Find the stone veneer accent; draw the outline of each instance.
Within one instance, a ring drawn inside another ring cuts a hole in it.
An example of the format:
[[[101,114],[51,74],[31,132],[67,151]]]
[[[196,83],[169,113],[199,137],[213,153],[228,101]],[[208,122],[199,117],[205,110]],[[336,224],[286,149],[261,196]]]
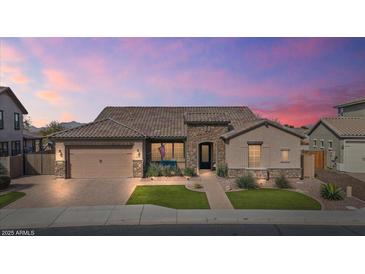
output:
[[[143,176],[143,160],[133,160],[133,177],[138,178],[142,178]]]
[[[66,162],[64,161],[55,161],[55,176],[58,178],[66,178]]]
[[[298,178],[302,177],[302,169],[300,168],[279,169],[275,169],[273,168],[269,170],[270,176],[270,178],[275,178],[280,176],[283,175],[288,178]]]
[[[228,176],[231,177],[236,177],[245,176],[249,174],[252,174],[255,178],[260,179],[264,179],[275,178],[280,176],[283,175],[288,178],[300,178],[302,175],[302,169],[300,168],[291,168],[287,169],[283,168],[284,169],[263,169],[259,170],[245,169],[229,169],[228,172]]]
[[[213,142],[212,153],[212,161],[215,161],[217,165],[224,164],[225,162],[225,146],[224,141],[219,137],[228,131],[227,125],[187,125],[187,130],[186,153],[186,160],[187,166],[192,168],[197,169],[198,154],[199,152],[198,145],[203,142]]]

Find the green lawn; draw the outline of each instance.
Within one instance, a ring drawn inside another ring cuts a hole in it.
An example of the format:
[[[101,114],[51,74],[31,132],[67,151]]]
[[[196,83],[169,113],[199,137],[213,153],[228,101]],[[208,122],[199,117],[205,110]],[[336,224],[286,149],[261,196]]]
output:
[[[197,192],[186,189],[184,185],[174,185],[172,186],[137,186],[135,190],[132,194],[127,203],[128,205],[137,204],[152,204],[171,208],[180,209],[210,209],[209,204],[205,193],[201,192]]]
[[[25,193],[21,192],[12,192],[2,195],[0,195],[0,208],[4,207],[9,204],[25,196]]]
[[[228,192],[226,193],[234,208],[239,209],[279,209],[302,210],[320,210],[321,206],[319,202],[301,193],[286,190],[276,189],[258,189],[256,190],[248,190],[232,192]]]

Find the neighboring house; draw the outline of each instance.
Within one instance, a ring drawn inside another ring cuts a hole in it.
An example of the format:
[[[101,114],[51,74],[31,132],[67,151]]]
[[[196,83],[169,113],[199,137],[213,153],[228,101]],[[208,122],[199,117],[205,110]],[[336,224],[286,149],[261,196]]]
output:
[[[18,99],[12,90],[8,87],[0,87],[0,157],[13,156],[23,153],[23,115],[28,113],[26,109]]]
[[[365,97],[360,99],[359,99],[348,102],[341,104],[335,106],[334,108],[336,108],[338,112],[338,116],[351,117],[365,117]]]
[[[327,168],[332,168],[340,171],[353,172],[365,172],[365,117],[335,117],[333,118],[323,118],[309,131],[310,141],[310,150],[318,151],[325,151]]]
[[[44,150],[42,145],[42,141],[43,137],[40,135],[36,133],[33,133],[28,131],[24,131],[23,134],[23,149],[24,153],[30,153],[39,152]]]
[[[260,178],[276,177],[280,174],[284,174],[289,177],[301,177],[301,140],[303,136],[277,123],[267,120],[259,119],[246,107],[106,107],[93,122],[71,129],[56,133],[50,136],[55,142],[55,173],[57,177],[72,178],[124,177],[143,177],[147,166],[153,162],[158,163],[162,160],[160,150],[163,146],[165,153],[164,160],[174,160],[180,168],[190,167],[195,169],[198,173],[202,169],[210,169],[223,165],[227,165],[230,176],[238,176],[251,172]]]
[[[304,151],[308,151],[309,149],[309,135],[308,137],[309,128],[304,127],[294,128],[296,127],[286,126],[287,127],[291,130],[295,132],[300,135],[303,135],[304,137],[305,138],[301,140],[301,149]]]

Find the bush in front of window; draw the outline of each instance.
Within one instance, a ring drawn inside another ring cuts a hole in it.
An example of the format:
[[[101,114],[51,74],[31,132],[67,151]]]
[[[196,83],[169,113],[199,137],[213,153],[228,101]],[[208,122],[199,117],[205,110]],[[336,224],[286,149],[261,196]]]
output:
[[[217,176],[221,177],[225,177],[224,178],[228,176],[228,168],[226,164],[220,164],[222,165],[218,165],[216,172]]]
[[[243,176],[236,179],[235,182],[239,188],[244,189],[257,189],[258,187],[256,180],[257,179],[250,174],[249,175]]]
[[[149,177],[156,177],[161,176],[161,171],[162,167],[158,164],[154,163],[150,163],[147,169],[146,176]]]
[[[164,176],[168,177],[175,176],[181,176],[182,174],[180,168],[176,167],[166,166],[162,166],[158,164],[154,163],[151,163],[148,167],[146,174],[147,177],[153,177]]]
[[[283,189],[291,188],[290,182],[287,179],[284,175],[282,175],[276,178],[275,179],[275,183],[278,188],[285,188]]]
[[[188,167],[187,166],[184,170],[184,176],[192,177],[196,175],[194,168]]]

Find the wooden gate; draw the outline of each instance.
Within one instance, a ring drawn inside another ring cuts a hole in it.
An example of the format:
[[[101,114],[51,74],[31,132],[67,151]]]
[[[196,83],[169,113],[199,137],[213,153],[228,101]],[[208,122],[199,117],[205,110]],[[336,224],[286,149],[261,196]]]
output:
[[[48,152],[29,153],[25,154],[24,157],[24,173],[27,175],[53,175],[54,173],[54,168],[55,156],[54,151],[46,151]]]
[[[313,153],[315,157],[315,169],[324,169],[325,167],[325,155],[324,151],[313,151]]]

